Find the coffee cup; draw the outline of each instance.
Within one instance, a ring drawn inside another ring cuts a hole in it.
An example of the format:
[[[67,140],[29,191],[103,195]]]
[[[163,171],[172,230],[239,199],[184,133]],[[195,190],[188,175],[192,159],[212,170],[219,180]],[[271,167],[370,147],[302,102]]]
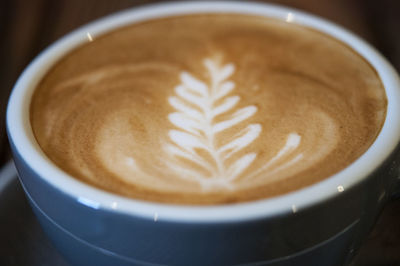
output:
[[[23,72],[10,97],[7,114],[7,129],[20,180],[32,207],[45,231],[58,249],[75,265],[296,265],[343,265],[348,263],[399,183],[399,161],[400,121],[397,116],[400,110],[400,83],[397,73],[378,52],[350,32],[322,19],[299,11],[272,5],[238,2],[186,2],[155,5],[124,11],[84,26],[66,36],[45,50]],[[99,161],[108,167],[99,172]],[[327,80],[336,80],[335,85],[327,84]],[[97,157],[93,159],[88,152],[95,152]],[[102,177],[105,172],[110,176],[120,179]],[[126,114],[130,116],[124,120],[117,120]],[[183,45],[177,49],[178,39]]]

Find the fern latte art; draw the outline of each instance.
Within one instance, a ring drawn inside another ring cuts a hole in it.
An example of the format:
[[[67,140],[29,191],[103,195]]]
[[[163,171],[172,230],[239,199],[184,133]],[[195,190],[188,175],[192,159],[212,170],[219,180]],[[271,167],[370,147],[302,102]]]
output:
[[[137,23],[97,36],[69,53],[52,67],[37,86],[31,102],[31,122],[34,134],[44,153],[60,168],[81,181],[117,194],[142,200],[179,204],[222,204],[256,200],[289,193],[328,178],[351,164],[369,148],[379,133],[385,119],[387,102],[383,86],[375,70],[359,55],[349,47],[331,37],[311,29],[282,21],[255,16],[234,14],[198,14],[155,19]]]

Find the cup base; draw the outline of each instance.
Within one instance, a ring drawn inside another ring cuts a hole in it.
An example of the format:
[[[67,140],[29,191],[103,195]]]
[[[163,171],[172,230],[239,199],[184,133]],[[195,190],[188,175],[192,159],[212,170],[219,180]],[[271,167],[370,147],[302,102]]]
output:
[[[78,238],[57,224],[45,214],[25,190],[28,201],[45,232],[55,246],[71,265],[82,266],[90,265],[103,266],[160,266],[164,264],[139,261],[119,255],[101,248],[92,245]],[[323,265],[328,266],[349,265],[353,254],[347,247],[348,247],[355,229],[358,222],[355,222],[338,234],[331,238],[315,246],[292,255],[272,260],[245,264],[248,266],[259,266],[263,265],[272,266],[284,266],[297,265],[318,266]],[[181,265],[188,265],[184,263],[183,261]]]

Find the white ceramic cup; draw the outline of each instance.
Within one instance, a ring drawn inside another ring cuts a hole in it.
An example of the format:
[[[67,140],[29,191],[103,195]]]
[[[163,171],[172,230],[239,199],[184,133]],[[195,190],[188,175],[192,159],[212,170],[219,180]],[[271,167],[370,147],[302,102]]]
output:
[[[400,84],[398,76],[390,64],[372,47],[348,31],[323,19],[299,11],[273,5],[242,2],[178,2],[131,9],[104,18],[82,27],[64,37],[43,51],[23,72],[12,92],[7,111],[7,129],[19,176],[33,208],[45,230],[58,248],[73,264],[80,265],[96,264],[101,265],[341,265],[348,262],[377,217],[381,208],[394,191],[394,186],[399,184],[399,153],[397,149],[400,139]],[[376,69],[384,85],[388,99],[387,114],[382,130],[372,146],[356,161],[335,175],[308,187],[278,197],[231,205],[190,207],[155,203],[131,199],[106,192],[81,182],[56,167],[42,152],[33,135],[29,117],[30,100],[35,87],[48,70],[67,53],[79,45],[109,31],[128,24],[156,18],[187,14],[226,12],[271,17],[313,28],[340,40],[355,50]]]

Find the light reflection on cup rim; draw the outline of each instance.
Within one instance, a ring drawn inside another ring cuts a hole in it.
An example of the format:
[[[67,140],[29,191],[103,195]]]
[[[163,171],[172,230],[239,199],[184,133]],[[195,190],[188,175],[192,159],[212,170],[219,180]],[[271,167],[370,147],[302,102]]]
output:
[[[142,217],[156,221],[165,220],[187,222],[221,222],[242,221],[273,216],[285,213],[294,213],[344,192],[349,188],[359,183],[380,166],[393,151],[400,139],[400,82],[396,72],[392,67],[376,50],[356,36],[344,29],[323,19],[295,10],[274,5],[238,2],[205,2],[186,2],[159,4],[126,10],[103,18],[80,28],[67,35],[46,49],[26,68],[12,91],[7,112],[7,129],[19,153],[26,161],[30,167],[46,181],[85,205],[97,209],[103,209]],[[124,25],[145,20],[176,15],[194,14],[197,13],[228,13],[251,14],[277,18],[285,21],[310,27],[332,36],[350,46],[368,61],[377,71],[385,87],[388,100],[387,114],[384,125],[379,135],[371,147],[359,158],[349,166],[338,173],[326,179],[308,187],[281,196],[250,202],[226,205],[206,206],[181,206],[148,202],[126,198],[87,185],[70,176],[55,166],[42,152],[33,135],[29,119],[29,108],[30,100],[36,85],[52,65],[60,59],[64,54],[85,42],[95,40],[97,36]]]

